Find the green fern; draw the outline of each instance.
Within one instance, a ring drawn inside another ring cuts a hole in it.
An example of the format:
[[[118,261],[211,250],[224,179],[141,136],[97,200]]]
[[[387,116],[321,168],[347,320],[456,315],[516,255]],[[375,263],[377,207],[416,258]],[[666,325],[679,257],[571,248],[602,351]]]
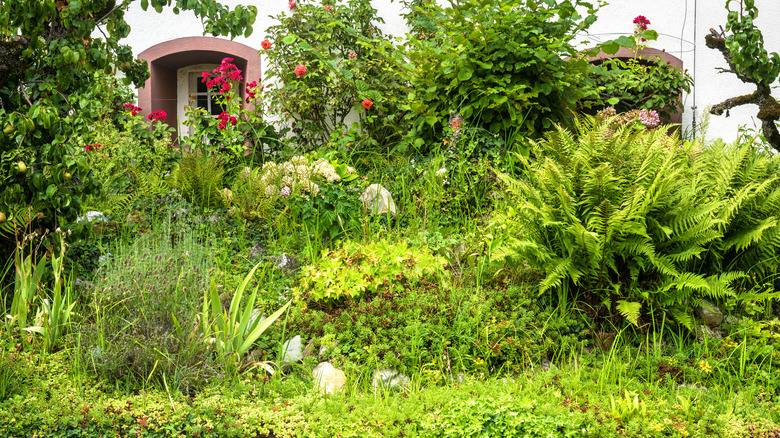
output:
[[[780,236],[777,216],[780,212],[780,189],[778,185],[778,159],[758,153],[750,144],[727,146],[719,142],[702,154],[679,146],[681,141],[661,128],[650,132],[638,126],[611,126],[611,122],[582,117],[576,121],[574,133],[558,127],[539,141],[532,142],[531,158],[518,157],[527,170],[522,180],[499,174],[509,196],[516,204],[506,219],[513,221],[523,233],[522,238],[507,241],[508,248],[499,248],[497,254],[522,258],[546,272],[539,289],[541,293],[570,291],[577,296],[595,295],[596,302],[612,302],[611,295],[621,296],[619,313],[635,324],[641,307],[663,309],[684,326],[691,327],[690,303],[705,297],[717,300],[735,299],[737,286],[748,278],[746,272],[777,270]]]
[[[222,188],[222,181],[224,173],[224,162],[219,156],[196,153],[191,153],[183,156],[174,169],[169,180],[170,187],[177,190],[192,203],[204,208],[215,208],[223,204],[223,196],[220,192]]]

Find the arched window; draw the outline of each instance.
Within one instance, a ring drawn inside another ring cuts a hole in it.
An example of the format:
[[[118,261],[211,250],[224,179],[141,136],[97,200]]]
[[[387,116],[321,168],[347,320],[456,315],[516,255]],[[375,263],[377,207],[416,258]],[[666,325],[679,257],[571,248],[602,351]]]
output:
[[[138,89],[139,105],[143,110],[142,114],[147,115],[153,111],[162,110],[168,114],[167,123],[179,132],[187,134],[186,126],[181,123],[185,120],[184,107],[196,105],[204,107],[213,114],[219,114],[218,108],[213,101],[211,94],[200,81],[202,71],[210,71],[217,67],[224,58],[229,57],[234,59],[234,64],[241,70],[245,81],[259,80],[261,73],[260,61],[256,49],[237,42],[207,37],[185,37],[158,44],[140,53],[137,58],[147,60],[150,71],[150,77],[143,88]],[[241,98],[244,98],[244,83],[237,87]]]

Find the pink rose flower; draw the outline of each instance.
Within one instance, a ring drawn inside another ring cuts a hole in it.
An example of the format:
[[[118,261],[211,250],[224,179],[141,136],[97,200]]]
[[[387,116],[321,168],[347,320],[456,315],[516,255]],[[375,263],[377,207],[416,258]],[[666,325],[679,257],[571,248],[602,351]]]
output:
[[[306,67],[303,65],[300,64],[296,66],[294,72],[298,77],[305,75],[307,71]]]

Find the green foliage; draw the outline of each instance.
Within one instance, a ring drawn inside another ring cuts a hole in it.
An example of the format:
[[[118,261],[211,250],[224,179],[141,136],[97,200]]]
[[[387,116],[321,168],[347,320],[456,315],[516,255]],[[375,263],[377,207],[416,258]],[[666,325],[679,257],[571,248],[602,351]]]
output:
[[[667,136],[662,128],[648,132],[643,126],[630,124],[613,129],[610,120],[603,122],[583,117],[574,133],[560,128],[534,144],[531,154],[539,159],[535,162],[527,161],[528,170],[524,179],[502,178],[518,204],[508,215],[519,224],[520,238],[512,239],[506,248],[544,270],[546,275],[540,284],[540,292],[556,290],[582,297],[604,307],[608,315],[616,310],[633,322],[638,322],[637,303],[645,310],[667,310],[680,322],[691,328],[688,303],[704,297],[719,299],[736,295],[735,284],[755,269],[758,258],[767,257],[773,261],[776,253],[776,209],[763,210],[765,200],[774,208],[776,179],[767,175],[774,170],[749,145],[740,147],[740,153],[695,152],[693,145],[679,145],[679,140]],[[753,174],[747,166],[749,178],[733,179],[733,172],[742,169],[747,155],[760,164]],[[732,223],[733,214],[743,206],[756,206],[755,214]],[[726,264],[706,262],[711,259],[734,261]],[[743,257],[749,257],[744,264],[735,263]]]
[[[244,310],[240,310],[245,289],[262,263],[256,265],[246,276],[234,293],[228,310],[223,309],[218,291],[212,278],[210,290],[210,297],[204,290],[203,305],[199,330],[203,339],[209,339],[213,333],[218,357],[225,361],[229,371],[236,372],[241,363],[242,358],[269,326],[279,318],[287,309],[290,305],[291,301],[260,322],[260,314],[253,314],[259,283],[247,301],[243,304]],[[262,281],[265,274],[263,270],[258,281]]]
[[[248,220],[253,220],[266,218],[270,214],[275,198],[273,197],[265,196],[266,192],[267,184],[261,177],[261,168],[251,169],[247,167],[239,173],[234,180],[227,198],[228,204],[232,206],[231,211],[240,216]]]
[[[223,165],[224,161],[220,156],[207,154],[200,152],[184,154],[175,167],[168,181],[170,187],[180,192],[190,202],[203,208],[215,208],[223,204],[223,196],[221,192],[223,181],[224,169]]]
[[[729,66],[729,72],[734,73],[743,83],[755,85],[756,89],[753,93],[727,99],[711,108],[709,113],[717,115],[728,114],[728,109],[745,104],[755,104],[760,107],[756,117],[761,120],[763,134],[769,144],[780,152],[780,132],[776,123],[780,118],[780,103],[771,94],[771,84],[774,83],[780,73],[780,55],[775,52],[768,54],[765,48],[762,32],[755,27],[754,20],[759,16],[754,0],[739,1],[739,11],[731,9],[732,0],[726,0],[726,8],[729,12],[725,30],[732,33],[728,35],[722,30],[720,34],[713,29],[705,38],[706,46],[720,51]]]
[[[575,34],[586,29],[595,21],[597,8],[590,3],[579,1],[518,1],[470,0],[465,2],[452,3],[451,7],[435,6],[420,11],[435,25],[435,35],[412,39],[406,54],[410,64],[410,80],[414,91],[408,99],[413,127],[409,134],[409,142],[418,148],[426,149],[439,141],[451,115],[460,113],[468,125],[486,129],[492,133],[510,132],[519,129],[536,137],[555,123],[568,123],[570,111],[579,100],[592,94],[587,80],[588,61],[576,53],[571,42]]]
[[[404,241],[392,244],[384,239],[364,245],[347,239],[339,250],[331,251],[324,251],[317,264],[302,268],[300,284],[295,290],[296,296],[300,299],[326,304],[338,302],[343,299],[352,299],[384,293],[396,293],[425,284],[438,284],[446,279],[447,275],[444,269],[444,259],[433,255],[426,247],[412,248]]]
[[[278,215],[277,221],[288,220],[294,228],[301,227],[318,239],[348,235],[357,229],[363,210],[360,202],[358,189],[350,184],[358,178],[355,169],[332,159],[319,158],[315,160],[297,154],[285,162],[266,162],[261,169],[244,168],[237,177],[231,192],[226,195],[233,207],[233,211],[246,218],[263,218],[275,211]]]
[[[726,45],[733,58],[732,62],[739,67],[739,74],[743,75],[768,86],[774,82],[780,73],[780,56],[775,52],[768,54],[763,45],[763,36],[761,31],[755,27],[754,21],[758,16],[758,10],[755,6],[755,0],[748,0],[740,3],[740,11],[731,10],[729,5],[733,2],[728,0],[725,8],[729,11],[725,30],[732,32],[726,39]]]
[[[309,150],[334,142],[340,142],[350,150],[357,151],[383,149],[399,139],[402,132],[400,102],[406,93],[404,77],[399,75],[401,60],[396,49],[375,24],[384,22],[368,0],[331,1],[297,1],[290,13],[277,16],[278,24],[268,29],[271,46],[263,52],[269,59],[268,79],[276,79],[280,85],[268,89],[272,106],[293,121],[293,127],[299,147]],[[358,118],[351,128],[346,125],[350,120],[346,116],[356,109]],[[296,75],[296,65],[303,65],[307,72],[301,76]],[[372,101],[368,109],[362,105],[365,99]]]
[[[143,84],[149,75],[144,61],[135,59],[129,47],[118,43],[130,30],[124,18],[125,7],[113,0],[80,1],[30,0],[1,0],[0,5],[0,125],[0,210],[8,219],[24,221],[9,214],[30,206],[44,214],[39,220],[42,227],[53,229],[57,226],[72,223],[81,212],[82,197],[96,192],[97,188],[86,159],[79,148],[80,138],[88,136],[92,126],[101,119],[113,96],[107,98],[101,78],[111,74],[118,68],[124,73],[127,83]],[[257,11],[255,7],[238,6],[231,11],[214,0],[197,1],[145,0],[141,3],[144,10],[151,6],[157,11],[172,6],[174,11],[190,10],[203,19],[205,31],[217,35],[249,35]]]
[[[171,147],[168,128],[160,122],[155,122],[151,130],[137,116],[127,115],[127,119],[120,122],[122,129],[116,127],[109,120],[98,123],[95,130],[90,137],[84,152],[88,160],[96,182],[101,188],[99,194],[88,197],[86,201],[90,209],[120,215],[129,209],[138,200],[147,197],[159,197],[166,189],[162,176],[163,172],[169,168],[177,152]],[[151,134],[149,139],[137,134],[140,130]]]
[[[116,249],[96,275],[89,297],[90,314],[82,314],[78,320],[79,332],[72,336],[71,341],[79,339],[82,361],[99,376],[114,384],[135,388],[150,382],[162,383],[163,375],[168,376],[167,384],[184,391],[191,391],[205,384],[207,378],[216,375],[220,368],[209,356],[205,342],[197,336],[197,326],[193,324],[200,309],[203,290],[207,290],[214,271],[211,251],[187,230],[178,230],[184,223],[161,220],[148,232],[130,244],[125,244]]]
[[[556,415],[550,412],[539,413],[534,402],[516,400],[511,397],[488,398],[478,398],[470,402],[455,401],[442,408],[430,413],[421,421],[423,430],[421,437],[445,437],[449,436],[470,437],[498,436],[547,437],[574,437],[583,436],[583,430],[587,429],[588,422],[583,419],[575,420],[561,412]]]
[[[619,113],[635,109],[642,109],[655,110],[667,121],[672,113],[678,113],[683,91],[689,93],[693,83],[692,79],[687,73],[669,65],[659,57],[647,59],[643,57],[636,57],[625,60],[618,58],[610,58],[592,67],[595,83],[599,91],[600,99],[605,102],[615,98],[619,101],[612,104]]]
[[[760,285],[768,281],[769,289],[777,290],[780,285],[777,277],[780,266],[780,189],[780,156],[757,147],[755,137],[742,137],[731,145],[719,140],[709,145],[696,159],[697,176],[693,181],[702,191],[706,189],[708,197],[720,201],[716,214],[719,222],[718,229],[722,235],[701,265],[712,272],[739,271],[750,273],[753,277],[750,285]]]

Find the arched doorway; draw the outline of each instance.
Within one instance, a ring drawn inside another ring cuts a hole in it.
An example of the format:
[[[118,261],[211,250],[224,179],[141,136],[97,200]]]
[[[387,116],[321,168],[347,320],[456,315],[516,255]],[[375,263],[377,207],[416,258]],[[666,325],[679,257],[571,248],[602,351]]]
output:
[[[184,119],[183,109],[185,105],[190,105],[190,96],[204,94],[196,88],[200,82],[191,80],[193,74],[200,76],[201,71],[210,70],[219,65],[223,58],[229,57],[234,59],[234,64],[241,70],[245,81],[259,80],[261,73],[261,65],[256,49],[233,41],[207,37],[184,37],[155,45],[140,53],[137,58],[147,60],[150,71],[150,76],[144,87],[138,90],[139,104],[145,116],[154,111],[161,110],[169,114],[165,122],[178,131],[182,128],[181,123]],[[237,88],[242,98],[244,98],[244,82]],[[205,101],[208,106],[208,97]]]

